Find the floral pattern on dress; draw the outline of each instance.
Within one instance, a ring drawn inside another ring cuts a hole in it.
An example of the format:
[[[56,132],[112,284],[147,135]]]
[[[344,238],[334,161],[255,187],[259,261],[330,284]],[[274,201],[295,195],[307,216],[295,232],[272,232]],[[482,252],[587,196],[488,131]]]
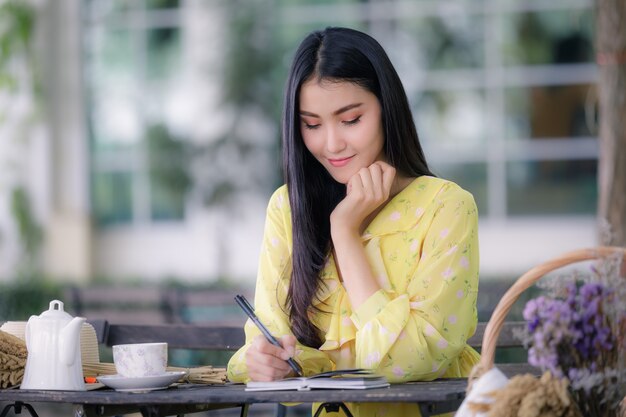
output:
[[[454,183],[433,177],[423,176],[415,180],[388,203],[365,229],[361,238],[373,273],[381,288],[353,312],[346,292],[339,278],[332,255],[320,274],[322,283],[313,304],[323,312],[312,310],[310,318],[323,333],[324,344],[318,349],[298,345],[296,359],[308,375],[332,369],[360,367],[373,369],[393,382],[467,376],[480,356],[465,342],[474,333],[477,321],[476,302],[478,287],[478,215],[473,196]],[[260,318],[277,337],[290,332],[285,300],[291,271],[291,217],[285,185],[274,193],[268,206],[263,246],[259,260],[255,306]],[[419,415],[418,407],[412,404],[384,405],[372,403],[348,405],[354,416],[390,416]],[[259,332],[251,322],[245,325],[247,343],[232,357],[228,365],[228,377],[235,382],[247,382],[245,354],[250,342]]]

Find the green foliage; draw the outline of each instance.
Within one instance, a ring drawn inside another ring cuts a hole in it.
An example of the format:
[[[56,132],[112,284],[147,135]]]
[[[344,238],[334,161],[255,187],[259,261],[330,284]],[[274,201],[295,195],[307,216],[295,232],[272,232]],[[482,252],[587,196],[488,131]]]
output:
[[[507,22],[513,30],[503,41],[504,62],[508,65],[531,65],[593,62],[593,48],[591,39],[593,35],[593,12],[589,9],[576,10],[552,11],[513,14],[508,18],[511,22]]]
[[[34,262],[39,254],[42,241],[42,230],[36,222],[32,213],[30,201],[28,195],[23,187],[16,187],[12,190],[11,201],[11,212],[16,223],[20,239],[24,252],[25,262],[29,263]]]
[[[192,184],[188,168],[189,157],[186,142],[178,138],[173,137],[164,124],[157,124],[148,127],[146,134],[146,139],[148,154],[149,174],[151,187],[152,211],[152,217],[157,219],[180,218],[184,217],[184,204],[186,195]]]
[[[172,136],[164,124],[149,126],[146,136],[148,149],[149,169],[151,179],[159,183],[164,187],[172,191],[179,190],[183,192],[190,186],[191,182],[186,167],[186,149],[185,142]]]
[[[6,284],[0,284],[0,322],[7,321],[17,321],[26,320],[33,314],[39,314],[43,311],[48,309],[49,302],[54,299],[60,299],[62,292],[60,285],[52,282],[39,280],[22,280],[14,283]]]
[[[34,22],[34,10],[28,3],[23,1],[9,0],[0,5],[0,22],[2,29],[0,33],[0,65],[4,66],[17,51],[23,52],[30,51]]]
[[[235,1],[229,2],[228,10],[230,25],[228,52],[226,58],[224,75],[225,83],[225,101],[243,109],[255,107],[265,116],[277,121],[280,114],[281,94],[284,75],[282,69],[282,52],[275,33],[275,9],[270,0],[257,0],[255,1]]]
[[[8,0],[0,4],[0,89],[4,89],[12,92],[18,88],[18,75],[14,73],[11,67],[12,60],[16,55],[20,55],[29,65],[33,70],[34,64],[32,46],[35,21],[35,9],[26,1],[12,0]]]
[[[147,0],[146,4],[147,8],[152,9],[161,9],[176,8],[180,6],[180,1],[178,0]]]
[[[23,74],[16,72],[20,67],[16,62],[24,64],[29,73],[30,83],[26,82],[25,88],[33,89],[29,92],[38,96],[39,87],[38,79],[35,75],[35,62],[33,49],[35,20],[36,15],[35,10],[29,1],[7,0],[0,3],[0,89],[11,95],[20,94],[20,88],[25,87],[19,83],[23,79]],[[42,232],[33,215],[29,198],[23,186],[18,185],[10,190],[10,198],[11,212],[15,222],[23,252],[17,272],[18,278],[29,280],[35,279],[38,275],[39,255],[42,239]],[[6,116],[0,108],[0,123],[4,121]]]

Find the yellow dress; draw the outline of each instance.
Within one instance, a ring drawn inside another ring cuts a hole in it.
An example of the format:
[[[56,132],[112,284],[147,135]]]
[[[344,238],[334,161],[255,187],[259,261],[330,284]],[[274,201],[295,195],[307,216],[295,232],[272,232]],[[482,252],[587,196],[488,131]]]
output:
[[[305,376],[329,370],[355,367],[371,369],[386,376],[391,383],[466,376],[480,357],[465,341],[474,333],[477,321],[476,301],[478,286],[478,220],[477,209],[472,195],[452,182],[423,175],[413,181],[383,208],[361,235],[369,262],[381,288],[353,312],[346,292],[338,276],[332,255],[320,274],[324,281],[313,304],[323,311],[311,313],[311,319],[323,333],[324,344],[318,349],[297,345],[296,360],[302,365]],[[285,302],[291,271],[292,238],[291,217],[286,185],[274,192],[269,202],[259,265],[254,305],[258,316],[275,336],[291,334]],[[420,416],[419,409],[413,404],[363,403],[348,405],[354,416]],[[248,382],[245,354],[252,339],[261,332],[249,321],[245,324],[246,344],[234,354],[228,365],[228,378],[234,382]]]

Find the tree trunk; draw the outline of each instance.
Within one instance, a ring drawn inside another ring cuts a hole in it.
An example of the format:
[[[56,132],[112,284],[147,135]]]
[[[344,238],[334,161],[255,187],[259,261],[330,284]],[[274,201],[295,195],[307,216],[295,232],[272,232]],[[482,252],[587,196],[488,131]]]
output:
[[[600,151],[598,169],[598,184],[599,188],[598,217],[600,224],[600,244],[626,246],[626,0],[596,0],[596,36],[597,62],[599,66],[599,109],[600,127],[599,131]]]

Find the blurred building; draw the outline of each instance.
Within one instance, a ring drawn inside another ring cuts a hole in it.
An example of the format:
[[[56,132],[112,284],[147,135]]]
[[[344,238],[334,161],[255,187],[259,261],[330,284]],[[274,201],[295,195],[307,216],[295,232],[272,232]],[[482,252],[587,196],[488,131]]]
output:
[[[78,2],[41,1],[36,3],[46,114],[30,131],[28,145],[21,145],[24,181],[45,236],[42,253],[43,271],[62,279],[85,280],[98,278],[203,281],[225,278],[251,283],[254,279],[267,198],[280,183],[279,124],[282,88],[293,49],[308,31],[331,25],[354,27],[369,32],[384,45],[405,83],[425,152],[436,174],[456,181],[474,194],[480,211],[481,271],[484,278],[512,277],[539,262],[566,250],[596,244],[596,165],[598,149],[595,127],[595,87],[597,71],[592,58],[592,1],[566,0],[517,2],[510,0],[452,1],[420,0],[357,1],[267,0],[233,2],[226,0],[86,0]],[[19,239],[9,205],[0,207],[0,277],[9,279],[19,257]]]

